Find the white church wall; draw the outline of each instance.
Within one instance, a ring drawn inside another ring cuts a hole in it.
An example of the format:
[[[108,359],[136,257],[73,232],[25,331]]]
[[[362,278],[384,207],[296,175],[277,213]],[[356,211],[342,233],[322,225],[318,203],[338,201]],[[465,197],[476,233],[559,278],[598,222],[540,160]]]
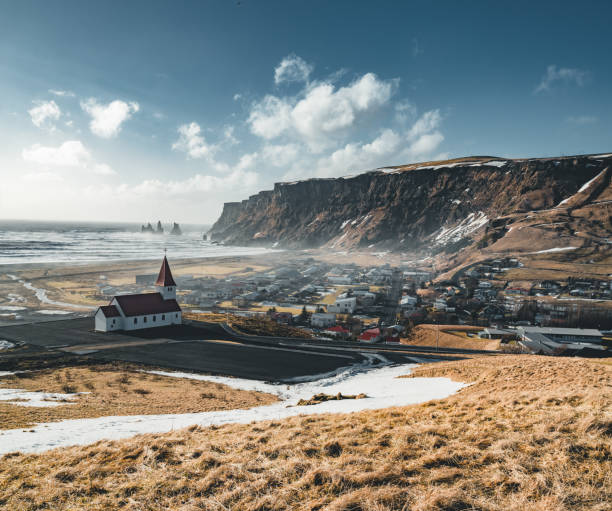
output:
[[[124,328],[126,330],[136,330],[152,328],[171,325],[174,324],[180,324],[181,320],[181,313],[173,313],[151,314],[138,316],[126,317]]]

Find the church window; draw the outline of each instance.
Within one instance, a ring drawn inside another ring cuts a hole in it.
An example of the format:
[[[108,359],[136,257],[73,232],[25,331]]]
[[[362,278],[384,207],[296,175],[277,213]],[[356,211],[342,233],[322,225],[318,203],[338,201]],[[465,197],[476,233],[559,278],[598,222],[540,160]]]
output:
[[[163,322],[165,319],[165,315],[162,315],[162,318],[161,318]]]
[[[154,314],[152,318],[153,320],[154,323],[156,321],[156,317]]]
[[[138,318],[134,318],[134,324],[137,324]]]
[[[147,317],[145,316],[143,320],[145,324],[147,321]]]

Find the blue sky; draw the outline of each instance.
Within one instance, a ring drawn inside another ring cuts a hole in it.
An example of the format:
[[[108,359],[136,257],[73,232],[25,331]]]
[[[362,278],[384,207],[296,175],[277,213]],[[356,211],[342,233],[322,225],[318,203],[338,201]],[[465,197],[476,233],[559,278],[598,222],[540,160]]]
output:
[[[468,155],[516,157],[608,152],[612,151],[612,109],[609,22],[612,12],[611,2],[477,2],[241,1],[162,2],[0,1],[0,174],[0,217],[74,220],[214,222],[224,201],[240,200],[279,181],[346,175],[381,166]]]

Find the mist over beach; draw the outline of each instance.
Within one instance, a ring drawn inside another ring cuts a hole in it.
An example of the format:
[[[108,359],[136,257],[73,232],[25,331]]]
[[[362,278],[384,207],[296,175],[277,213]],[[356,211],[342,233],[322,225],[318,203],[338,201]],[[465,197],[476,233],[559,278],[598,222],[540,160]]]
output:
[[[254,247],[228,247],[203,240],[203,236],[207,231],[207,225],[181,225],[182,235],[169,234],[171,223],[166,223],[164,234],[141,233],[141,225],[130,223],[76,222],[23,221],[0,221],[0,265],[9,265],[33,263],[83,263],[107,261],[144,260],[157,260],[163,255],[165,248],[174,259],[219,257],[224,256],[253,255],[265,253],[266,249]]]

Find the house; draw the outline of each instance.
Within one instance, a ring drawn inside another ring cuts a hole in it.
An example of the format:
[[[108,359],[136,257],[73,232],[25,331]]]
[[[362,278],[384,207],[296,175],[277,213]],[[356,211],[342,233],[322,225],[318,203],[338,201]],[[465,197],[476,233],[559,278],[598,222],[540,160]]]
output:
[[[277,323],[281,324],[290,325],[293,323],[293,317],[292,313],[288,312],[269,312],[268,315],[271,319]]]
[[[382,337],[380,328],[373,328],[364,331],[358,338],[361,341],[371,342],[374,343],[380,341]]]
[[[400,306],[404,311],[404,309],[409,310],[414,310],[418,301],[418,298],[413,296],[407,295],[405,295],[401,297],[400,302]]]
[[[347,329],[341,326],[337,325],[337,326],[330,327],[325,329],[324,333],[334,336],[332,337],[337,337],[345,339],[346,338],[350,335],[350,331]]]
[[[335,314],[331,313],[312,313],[310,321],[312,326],[316,328],[324,328],[334,326],[336,323],[336,318]]]
[[[512,330],[491,328],[486,328],[478,333],[480,338],[493,339],[500,339],[503,341],[507,341],[514,340],[518,338],[518,334],[516,330]]]
[[[350,314],[354,313],[356,307],[357,301],[356,297],[349,297],[345,298],[340,298],[336,299],[335,303],[327,306],[327,311],[331,313]]]
[[[167,259],[165,255],[155,285],[159,291],[151,293],[133,294],[114,296],[108,306],[99,307],[94,316],[95,331],[103,332],[125,330],[137,330],[149,328],[181,324],[182,320],[182,311],[176,299],[176,283],[173,278]]]

